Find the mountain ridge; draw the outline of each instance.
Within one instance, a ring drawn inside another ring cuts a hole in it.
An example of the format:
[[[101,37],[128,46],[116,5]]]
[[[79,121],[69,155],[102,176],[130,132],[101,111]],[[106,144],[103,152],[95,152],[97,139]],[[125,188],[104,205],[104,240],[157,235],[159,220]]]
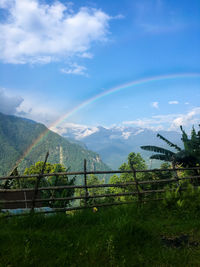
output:
[[[168,148],[167,144],[165,143],[157,137],[157,133],[159,133],[178,145],[182,147],[181,137],[181,133],[174,131],[154,131],[147,128],[119,126],[115,126],[107,128],[101,126],[93,127],[89,127],[78,125],[77,127],[74,123],[74,127],[71,125],[61,128],[57,128],[56,130],[61,132],[62,136],[76,140],[83,143],[89,149],[91,149],[99,154],[104,162],[113,169],[117,169],[122,163],[126,161],[128,154],[131,152],[141,153],[142,157],[146,160],[148,167],[159,167],[162,162],[154,160],[155,161],[149,161],[149,157],[152,153],[141,149],[140,146],[147,145],[155,145],[163,147]]]
[[[36,142],[36,143],[19,164],[19,169],[21,172],[27,167],[39,161],[44,161],[46,153],[49,150],[49,155],[48,162],[53,163],[60,163],[60,153],[62,150],[62,163],[67,169],[69,166],[71,171],[83,171],[83,162],[86,157],[87,161],[87,166],[88,170],[111,170],[107,165],[103,163],[99,155],[91,150],[87,150],[85,147],[71,141],[50,130],[48,130],[46,126],[40,123],[15,116],[0,113],[0,175],[7,175],[14,166],[17,161],[22,157],[25,151]],[[46,133],[37,143],[36,141],[45,131]]]

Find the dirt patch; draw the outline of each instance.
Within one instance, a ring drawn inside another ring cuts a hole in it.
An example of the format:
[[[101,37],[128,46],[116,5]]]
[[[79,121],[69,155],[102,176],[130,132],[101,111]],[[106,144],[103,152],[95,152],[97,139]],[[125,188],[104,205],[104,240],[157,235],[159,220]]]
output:
[[[190,236],[188,235],[182,235],[178,236],[169,237],[165,236],[161,236],[161,238],[163,245],[168,246],[166,247],[180,248],[188,246],[189,247],[197,247],[199,244],[199,242],[195,241],[190,241]]]

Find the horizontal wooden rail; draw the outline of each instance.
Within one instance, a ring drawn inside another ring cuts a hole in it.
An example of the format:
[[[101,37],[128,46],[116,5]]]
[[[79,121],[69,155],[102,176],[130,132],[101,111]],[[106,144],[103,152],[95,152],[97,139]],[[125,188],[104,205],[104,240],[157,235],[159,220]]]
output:
[[[134,200],[130,201],[116,202],[108,203],[104,203],[91,205],[85,206],[72,207],[64,208],[56,208],[52,210],[48,211],[39,211],[36,213],[35,213],[36,215],[49,214],[63,212],[67,212],[80,210],[87,209],[97,208],[113,206],[123,205],[130,204],[134,204],[139,202],[137,201],[133,201]],[[18,214],[5,214],[5,216],[1,218],[15,217],[22,216],[30,216],[30,213],[28,212],[24,213]],[[164,200],[164,198],[157,198],[155,199],[144,199],[140,201],[143,203],[147,203],[153,201],[157,201]],[[178,199],[175,197],[173,197],[173,199]]]
[[[86,187],[83,185],[68,185],[64,186],[60,186],[42,187],[38,188],[38,191],[52,190],[75,189],[83,189]],[[124,183],[107,184],[93,185],[87,185],[88,188],[96,188],[119,187],[125,187],[137,184],[134,182],[128,182]],[[177,181],[177,179],[173,179],[175,178],[171,179],[166,179],[154,180],[138,181],[138,184],[143,185],[147,184],[172,183]],[[11,192],[30,192],[36,190],[33,188],[23,188],[21,189],[0,189],[0,193]],[[179,181],[184,180],[200,179],[200,176],[187,176],[189,177],[184,177],[178,178]]]
[[[76,207],[60,208],[56,208],[52,211],[38,212],[41,213],[50,213],[63,211],[78,210],[85,208],[92,207],[99,207],[117,205],[132,203],[134,201],[130,201],[107,203],[100,203],[93,206],[89,205],[89,199],[116,197],[129,196],[137,196],[139,202],[145,202],[150,199],[144,197],[145,195],[158,193],[165,193],[166,189],[154,189],[156,190],[148,189],[150,190],[145,189],[145,185],[149,185],[165,183],[174,183],[177,188],[179,185],[179,181],[184,180],[193,180],[197,179],[200,180],[200,175],[181,177],[179,178],[176,172],[179,171],[181,172],[187,170],[200,170],[200,166],[191,168],[182,168],[162,169],[140,170],[135,170],[134,168],[131,170],[103,171],[87,171],[86,166],[86,159],[84,162],[84,171],[76,172],[42,173],[38,174],[28,175],[8,176],[0,177],[0,181],[5,180],[23,179],[34,178],[37,183],[35,188],[0,189],[0,193],[2,194],[2,199],[7,196],[3,193],[18,192],[24,192],[24,199],[17,194],[18,200],[0,200],[0,205],[8,205],[10,208],[10,203],[12,208],[22,206],[20,205],[12,205],[17,203],[21,204],[25,203],[27,208],[29,206],[26,204],[34,203],[32,206],[32,210],[34,211],[35,203],[42,203],[48,202],[63,201],[84,200],[84,206]],[[121,174],[123,173],[128,173],[133,175],[134,180],[128,182],[122,183],[108,184],[88,185],[87,180],[87,175],[94,174]],[[69,185],[55,186],[39,187],[39,182],[42,178],[55,176],[60,177],[65,176],[69,176],[71,175],[75,176],[78,175],[82,175],[84,178],[84,185]],[[51,190],[53,192],[57,190],[66,190],[68,189],[84,189],[80,196],[58,197],[54,197],[54,192],[51,197],[44,199],[36,196],[38,192]],[[175,176],[173,175],[174,178],[167,179],[147,180],[139,181],[136,177],[136,173],[161,173],[164,172],[175,172]],[[135,186],[135,191],[130,192],[112,193],[107,192],[101,194],[95,195],[89,195],[90,189],[95,188],[125,188],[129,186]],[[34,194],[34,198],[30,197],[27,200],[27,195]],[[166,191],[172,191],[177,190],[172,188]],[[187,189],[185,188],[181,188],[181,191]],[[37,204],[40,206],[45,204]],[[30,194],[26,195],[26,192]]]
[[[195,170],[200,170],[200,166],[198,167],[183,168],[165,169],[158,169],[140,170],[136,170],[135,169],[136,173],[140,173],[159,172],[174,172],[176,169],[176,171]],[[88,171],[87,170],[86,175],[91,174],[117,174],[128,173],[132,173],[132,170],[122,170],[124,171],[118,170],[115,170],[111,171]],[[79,171],[81,172],[66,172],[48,173],[44,173],[43,175],[44,177],[55,176],[79,175],[83,175],[86,173],[83,171]],[[23,179],[30,178],[36,178],[42,174],[33,174],[31,175],[27,175],[9,176],[4,176],[0,177],[0,180],[14,179],[25,178]]]
[[[86,209],[98,208],[105,207],[113,206],[124,205],[137,203],[137,201],[125,201],[121,202],[105,203],[91,205],[85,206],[74,207],[62,208],[55,208],[54,210],[48,211],[39,211],[36,213],[34,213],[38,215],[45,214],[49,214],[63,212],[74,211]],[[23,216],[30,216],[30,213],[27,212],[27,213],[7,215],[7,213],[3,218]],[[163,200],[163,198],[156,198],[158,199],[154,199],[142,200],[142,202],[157,201]]]
[[[101,198],[106,197],[110,197],[129,196],[134,196],[138,195],[138,193],[134,191],[135,192],[112,193],[108,194],[94,195],[88,196],[88,199]],[[85,199],[85,196],[77,196],[75,197],[71,197],[55,198],[37,199],[35,199],[35,202],[48,202],[53,201],[51,202],[59,201],[74,200]],[[174,189],[159,189],[155,190],[149,190],[141,191],[140,194],[146,194],[159,193],[163,193],[167,191],[174,191]],[[22,203],[30,203],[33,201],[31,200],[8,200],[4,201],[0,201],[0,204],[5,204]],[[182,188],[182,191],[186,190],[188,188]]]

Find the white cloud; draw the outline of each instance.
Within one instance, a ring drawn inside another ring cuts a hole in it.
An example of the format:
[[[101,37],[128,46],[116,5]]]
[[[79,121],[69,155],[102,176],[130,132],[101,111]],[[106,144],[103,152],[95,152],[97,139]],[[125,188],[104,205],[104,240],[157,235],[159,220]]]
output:
[[[94,9],[85,7],[76,12],[74,12],[66,5],[56,0],[53,4],[42,4],[37,0],[7,0],[9,1],[0,0],[0,7],[7,9],[9,15],[6,21],[0,22],[0,60],[6,63],[22,64],[29,63],[46,63],[73,56],[78,56],[91,58],[92,56],[89,51],[90,48],[93,42],[100,41],[106,41],[108,32],[108,23],[111,18],[104,12],[98,9]]]
[[[159,103],[157,102],[152,102],[151,105],[152,107],[158,109],[159,107]]]
[[[17,109],[15,115],[23,117],[37,121],[43,123],[47,125],[51,125],[51,123],[57,119],[60,115],[57,109],[51,104],[46,104],[45,106],[44,102],[37,99],[27,97],[26,96],[24,100],[21,104]]]
[[[130,125],[136,127],[146,128],[151,129],[156,131],[161,130],[165,129],[164,128],[164,126],[162,124],[161,120],[159,120],[155,118],[144,118],[142,119],[138,119],[131,121],[127,121],[121,122],[125,125]]]
[[[196,125],[200,124],[200,107],[196,107],[184,114],[175,114],[159,115],[153,116],[149,118],[143,118],[130,121],[124,121],[123,124],[126,125],[130,125],[143,128],[147,128],[155,130],[163,130],[161,129],[170,130],[179,130],[180,124],[189,130],[191,129],[192,125]]]
[[[66,74],[70,74],[79,75],[85,76],[87,77],[88,76],[87,72],[87,68],[84,66],[79,65],[76,63],[74,63],[70,65],[69,68],[63,69],[61,69],[61,72]]]
[[[12,4],[12,0],[0,0],[0,8],[9,8]]]
[[[179,104],[179,102],[175,100],[173,101],[169,101],[168,104],[173,105]]]
[[[0,112],[1,112],[8,115],[14,115],[34,120],[38,122],[44,123],[48,125],[50,124],[58,118],[60,114],[57,110],[53,108],[53,105],[45,106],[45,104],[44,103],[39,101],[39,99],[35,99],[26,97],[25,98],[11,94],[8,90],[0,88]]]
[[[88,52],[84,52],[86,53],[83,53],[79,55],[80,57],[85,58],[92,59],[93,58],[93,54]]]
[[[200,124],[200,107],[195,107],[197,108],[193,108],[192,110],[185,114],[183,114],[179,116],[175,119],[172,121],[170,129],[175,129],[179,127],[181,125],[186,127],[190,126],[190,127],[195,124]]]
[[[23,100],[23,98],[19,96],[10,96],[5,93],[5,90],[0,88],[0,112],[7,114],[12,115],[16,114],[17,110],[18,107],[22,104]]]

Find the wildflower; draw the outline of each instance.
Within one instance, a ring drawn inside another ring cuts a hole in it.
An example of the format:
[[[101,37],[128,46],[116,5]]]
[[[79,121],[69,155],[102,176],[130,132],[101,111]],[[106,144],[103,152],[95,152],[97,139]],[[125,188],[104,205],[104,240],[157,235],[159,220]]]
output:
[[[93,211],[94,213],[98,211],[99,210],[95,207],[93,207]]]

